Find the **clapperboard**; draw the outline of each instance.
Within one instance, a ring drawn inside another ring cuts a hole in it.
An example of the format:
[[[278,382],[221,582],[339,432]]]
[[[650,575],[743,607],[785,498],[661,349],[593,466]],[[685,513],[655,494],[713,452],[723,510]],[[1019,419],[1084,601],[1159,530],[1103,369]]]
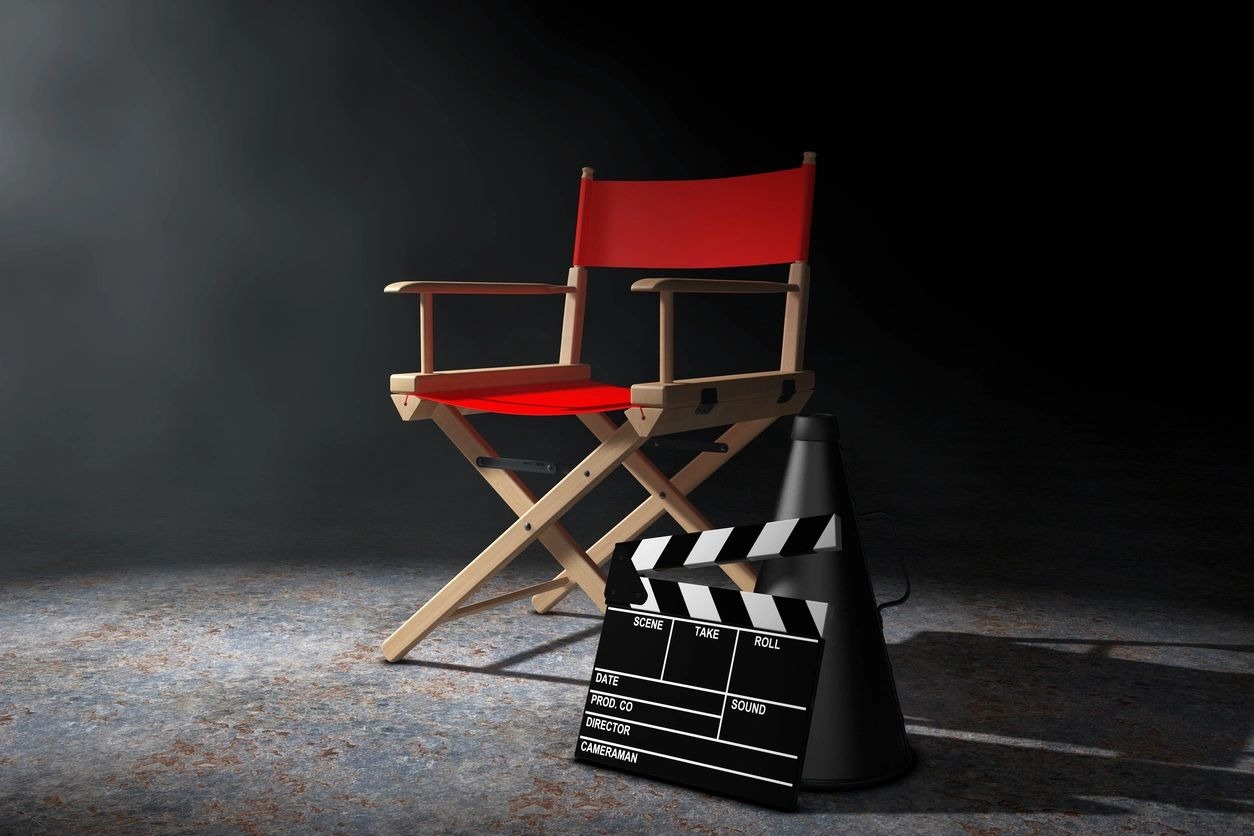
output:
[[[606,586],[607,608],[576,746],[576,759],[791,810],[796,808],[796,786],[803,765],[822,651],[828,604],[640,576],[638,572],[766,559],[840,549],[839,517],[829,515],[652,538],[617,545]]]

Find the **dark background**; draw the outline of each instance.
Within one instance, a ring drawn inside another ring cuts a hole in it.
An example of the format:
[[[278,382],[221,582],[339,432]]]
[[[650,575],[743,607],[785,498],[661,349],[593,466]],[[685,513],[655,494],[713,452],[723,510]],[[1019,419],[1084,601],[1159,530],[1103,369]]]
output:
[[[725,9],[683,19],[673,8],[625,5],[595,14],[510,4],[340,3],[0,3],[0,560],[44,561],[49,541],[82,556],[124,541],[136,555],[194,554],[221,560],[254,547],[241,529],[302,530],[266,543],[266,554],[304,555],[310,533],[340,532],[331,551],[350,559],[366,527],[386,527],[403,537],[490,506],[485,528],[509,518],[431,426],[400,423],[387,397],[387,374],[417,367],[415,304],[381,294],[383,284],[407,278],[563,282],[570,257],[580,166],[609,179],[716,177],[794,166],[805,149],[819,152],[808,360],[822,385],[811,406],[840,413],[867,478],[886,484],[909,476],[874,470],[926,426],[997,433],[1008,422],[1084,434],[1106,445],[1135,444],[1130,461],[1193,455],[1199,444],[1220,463],[1244,460],[1244,317],[1233,299],[1234,274],[1216,253],[1236,225],[1210,208],[1227,175],[1218,158],[1229,128],[1199,81],[1224,73],[1221,55],[1188,62],[1170,47],[1137,49],[1124,24],[979,21],[998,38],[942,36],[935,20],[875,29],[848,20],[825,26],[790,7],[741,19]],[[560,303],[442,298],[437,323],[437,364],[475,366],[556,360]],[[767,368],[777,352],[779,312],[754,301],[682,299],[679,317],[680,375]],[[626,292],[635,274],[594,271],[585,354],[602,378],[622,383],[653,379],[656,300]],[[586,450],[582,429],[527,428],[505,455],[567,459]],[[778,471],[787,441],[785,426],[764,439],[755,466]],[[1219,478],[1248,486],[1248,470],[1225,470]],[[768,509],[774,483],[754,492]],[[946,20],[956,33],[978,21]]]

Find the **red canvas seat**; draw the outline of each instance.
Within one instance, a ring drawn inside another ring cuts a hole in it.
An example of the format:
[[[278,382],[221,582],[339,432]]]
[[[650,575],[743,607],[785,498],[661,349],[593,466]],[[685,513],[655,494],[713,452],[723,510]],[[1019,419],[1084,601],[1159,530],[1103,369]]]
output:
[[[631,389],[590,380],[493,387],[489,389],[473,389],[432,394],[423,394],[422,398],[470,410],[517,415],[545,416],[590,414],[627,410],[631,405]]]

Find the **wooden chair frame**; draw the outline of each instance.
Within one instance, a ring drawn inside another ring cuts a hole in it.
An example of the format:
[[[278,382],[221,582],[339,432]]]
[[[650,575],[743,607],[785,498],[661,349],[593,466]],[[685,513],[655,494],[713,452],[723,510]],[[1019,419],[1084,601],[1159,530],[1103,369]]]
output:
[[[499,386],[589,380],[592,370],[581,362],[587,268],[577,265],[570,268],[566,285],[470,282],[400,282],[386,286],[385,292],[418,295],[420,317],[420,372],[391,375],[392,399],[403,421],[432,420],[517,516],[517,520],[382,643],[382,654],[389,662],[399,660],[441,623],[530,596],[534,610],[546,613],[574,589],[581,588],[603,613],[605,580],[600,568],[610,559],[615,543],[637,539],[665,513],[688,533],[714,527],[686,496],[780,417],[798,414],[813,392],[814,373],[802,369],[810,270],[804,260],[790,264],[787,283],[719,279],[653,278],[634,282],[631,290],[659,294],[659,380],[633,385],[625,422],[619,426],[603,412],[577,415],[600,443],[540,498],[512,471],[479,466],[478,459],[498,454],[465,417],[477,411],[426,398],[444,392]],[[558,363],[436,372],[434,354],[434,300],[444,294],[564,295],[564,314]],[[674,380],[674,295],[678,293],[787,293],[779,369],[765,372]],[[559,521],[620,464],[643,486],[648,496],[585,552]],[[537,539],[563,568],[553,579],[467,604],[477,590]],[[652,438],[685,431],[726,425],[717,441],[727,445],[726,453],[700,452],[670,479],[639,448]],[[757,574],[749,563],[736,563],[721,567],[741,590],[752,590]],[[802,164],[814,165],[815,155],[807,152]],[[591,180],[594,171],[585,167],[583,177]]]

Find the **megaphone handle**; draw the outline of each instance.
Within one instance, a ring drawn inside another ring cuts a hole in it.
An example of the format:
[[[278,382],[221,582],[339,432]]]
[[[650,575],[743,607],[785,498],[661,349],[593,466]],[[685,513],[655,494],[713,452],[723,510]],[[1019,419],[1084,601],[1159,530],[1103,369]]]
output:
[[[859,519],[874,516],[881,516],[888,519],[894,545],[894,550],[897,554],[905,581],[905,591],[901,597],[877,604],[877,612],[882,613],[883,609],[903,604],[909,599],[911,592],[911,582],[905,557],[900,548],[895,525],[895,521],[891,514],[879,510],[856,514]]]

